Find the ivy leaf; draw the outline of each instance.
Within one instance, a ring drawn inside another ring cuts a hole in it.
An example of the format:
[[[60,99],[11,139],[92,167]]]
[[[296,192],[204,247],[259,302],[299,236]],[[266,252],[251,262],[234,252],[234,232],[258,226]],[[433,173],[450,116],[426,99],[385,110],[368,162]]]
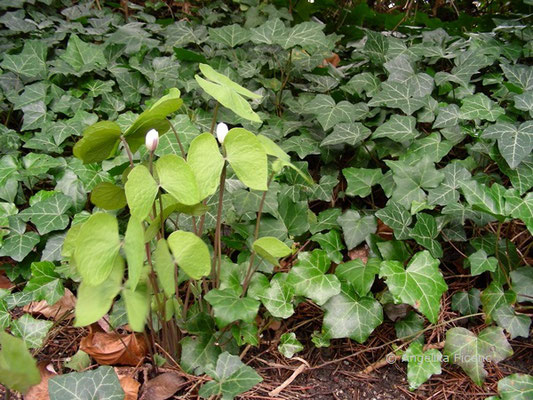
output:
[[[228,46],[233,48],[250,40],[251,36],[249,29],[244,28],[237,24],[231,24],[233,25],[228,25],[218,28],[209,28],[209,39],[214,42]]]
[[[519,95],[514,96],[513,101],[514,99],[515,108],[516,108],[523,111],[528,111],[531,118],[532,116],[533,118],[533,90],[529,90]]]
[[[59,57],[64,61],[68,63],[77,72],[82,72],[90,71],[94,69],[100,69],[106,66],[107,62],[101,48],[97,45],[86,43],[81,40],[76,34],[71,34],[68,42],[66,51]]]
[[[269,286],[264,289],[258,296],[261,301],[273,317],[286,319],[290,317],[294,312],[292,301],[292,299],[295,293],[293,286],[288,278],[288,274],[283,273],[278,273],[271,278]]]
[[[452,104],[444,107],[440,107],[438,110],[438,114],[432,127],[436,129],[453,127],[457,125],[460,117],[460,112],[459,108],[456,104]]]
[[[443,293],[447,290],[447,286],[438,267],[439,261],[431,257],[428,251],[416,253],[405,270],[401,262],[395,261],[385,261],[381,263],[380,277],[385,278],[389,290],[397,301],[409,304],[426,316],[430,322],[434,323],[437,321],[440,308],[440,299]]]
[[[48,391],[50,396],[50,400],[59,400],[68,398],[74,400],[90,400],[96,398],[100,398],[108,400],[120,400],[124,399],[124,391],[121,386],[117,375],[114,369],[109,366],[101,366],[93,371],[77,372],[54,376],[48,380]]]
[[[511,271],[512,287],[513,291],[517,294],[517,300],[520,302],[525,302],[530,301],[533,296],[533,267],[529,266],[524,266]]]
[[[441,184],[436,188],[428,190],[428,203],[430,204],[447,205],[453,203],[457,203],[459,199],[459,193],[457,190],[460,186],[461,181],[470,179],[471,175],[469,171],[457,163],[450,163],[440,171],[444,174],[444,178]]]
[[[22,52],[18,55],[5,54],[2,62],[0,66],[21,76],[26,78],[39,79],[46,79],[47,71],[46,63],[47,53],[47,46],[45,42],[40,40],[25,40]]]
[[[1,248],[0,249],[0,253],[11,258],[16,261],[21,261],[31,252],[35,245],[39,243],[40,239],[39,235],[34,232],[28,232],[23,234],[15,233],[11,234],[4,240]]]
[[[427,381],[433,374],[441,375],[441,367],[442,355],[440,351],[436,349],[431,349],[423,352],[423,344],[416,342],[411,344],[402,357],[402,361],[408,362],[407,371],[407,376],[410,390],[414,390]]]
[[[41,262],[35,262],[31,264],[32,276],[24,288],[24,292],[32,292],[35,301],[45,300],[50,305],[54,304],[63,296],[64,292],[62,281],[59,275],[55,270],[55,266],[52,262],[45,261]]]
[[[307,104],[306,111],[307,112],[315,114],[318,121],[325,131],[340,123],[345,122],[353,122],[358,112],[358,107],[346,101],[342,101],[336,104],[334,99],[328,95],[320,94]]]
[[[527,400],[529,396],[533,393],[533,378],[531,375],[523,374],[513,374],[501,379],[498,383],[498,391],[502,400]]]
[[[487,253],[482,249],[481,249],[467,257],[470,264],[471,274],[472,276],[476,276],[486,271],[494,272],[496,269],[498,264],[498,260],[494,257],[488,257]]]
[[[406,240],[409,236],[410,229],[409,227],[412,222],[411,214],[403,207],[390,199],[386,206],[377,211],[375,215],[388,226],[393,229],[396,239],[401,240]]]
[[[378,65],[382,65],[385,61],[385,57],[388,51],[389,47],[389,42],[387,38],[380,33],[371,31],[367,31],[366,35],[367,39],[364,46],[364,51],[369,57],[373,64]]]
[[[341,281],[352,285],[356,292],[360,296],[366,296],[370,291],[375,279],[375,276],[380,272],[380,261],[376,258],[370,258],[365,265],[361,259],[352,260],[338,265],[335,270],[335,274]]]
[[[371,135],[371,130],[366,127],[361,123],[357,122],[349,122],[347,123],[339,123],[334,125],[333,132],[323,139],[319,146],[327,146],[346,145],[355,146],[359,143],[363,142],[367,137]]]
[[[373,186],[380,182],[383,177],[383,174],[380,168],[375,169],[355,168],[352,167],[348,168],[344,168],[342,172],[347,182],[346,194],[350,196],[359,196],[363,198],[370,195]]]
[[[341,252],[345,247],[342,241],[341,234],[336,230],[331,230],[326,233],[318,233],[312,236],[311,239],[319,244],[321,248],[327,252],[328,256],[333,262],[338,263],[342,262],[343,256]]]
[[[414,343],[420,343],[422,346],[424,343],[424,335],[420,333],[423,330],[425,321],[423,317],[413,311],[409,311],[406,317],[400,320],[395,323],[395,329],[397,338],[400,339],[406,340],[406,341],[414,339]]]
[[[463,291],[455,293],[452,297],[452,301],[451,308],[455,311],[459,311],[462,316],[469,315],[477,313],[479,308],[481,304],[480,295],[479,289],[473,288],[467,292]]]
[[[212,335],[201,335],[197,337],[187,336],[181,340],[182,351],[181,355],[180,364],[184,371],[198,375],[204,374],[208,365],[214,365],[221,351],[219,347],[215,345],[216,337]]]
[[[301,235],[306,232],[309,228],[308,209],[308,205],[307,201],[302,201],[294,202],[287,196],[283,196],[279,201],[279,206],[278,211],[289,233],[290,234],[296,236]]]
[[[515,169],[524,159],[530,155],[533,149],[533,121],[528,121],[521,124],[518,128],[515,126],[508,123],[498,123],[490,126],[484,130],[482,137],[488,139],[497,139],[499,149],[501,154],[512,169]]]
[[[53,323],[52,321],[39,320],[35,319],[29,314],[25,314],[18,319],[12,322],[11,326],[11,330],[14,335],[23,339],[27,347],[36,349],[42,346],[50,328],[52,327]]]
[[[9,388],[25,394],[31,386],[38,384],[41,380],[40,374],[35,360],[31,355],[22,339],[13,336],[5,332],[0,332],[0,342],[1,346],[0,355],[0,376],[2,376],[2,383]]]
[[[502,328],[496,327],[489,327],[480,332],[478,336],[464,328],[457,327],[448,330],[446,334],[446,338],[444,350],[444,354],[448,356],[451,363],[459,365],[476,384],[481,386],[488,372],[484,369],[484,360],[498,363],[513,354],[513,350],[507,341]]]
[[[340,283],[337,277],[331,274],[326,274],[331,264],[331,262],[326,252],[322,250],[315,250],[312,252],[304,252],[299,254],[298,261],[289,273],[290,281],[294,287],[295,294],[299,296],[304,296],[313,300],[316,304],[321,305],[325,303],[331,297],[337,295],[340,291]]]
[[[316,22],[309,21],[298,24],[291,28],[286,30],[283,35],[275,38],[275,43],[279,44],[284,49],[288,49],[292,47],[298,46],[303,48],[309,52],[314,53],[320,49],[324,48],[327,41],[325,34],[323,33],[324,25]]]
[[[531,323],[531,319],[528,315],[520,314],[516,313],[514,309],[509,305],[503,305],[494,311],[492,315],[494,319],[500,327],[504,328],[510,334],[510,338],[513,339],[520,336],[520,337],[529,338],[529,330]]]
[[[383,323],[383,313],[382,308],[378,301],[370,297],[360,297],[351,290],[347,290],[343,288],[342,292],[329,299],[323,307],[325,311],[323,325],[323,330],[328,339],[345,338],[350,338],[360,343],[365,342],[375,328]]]
[[[292,358],[295,353],[299,352],[305,348],[298,340],[294,332],[289,333],[284,333],[280,338],[280,342],[278,346],[278,350],[281,354],[287,358]]]
[[[441,258],[443,254],[442,248],[439,242],[435,240],[439,233],[437,226],[437,223],[434,217],[429,214],[423,213],[417,214],[417,221],[414,227],[410,232],[410,236],[419,244],[428,249],[434,258]]]
[[[43,235],[52,231],[65,229],[69,222],[69,217],[67,214],[67,210],[72,206],[72,202],[71,198],[61,193],[55,193],[54,195],[45,199],[22,211],[19,215],[25,221],[30,220],[37,228],[40,234]]]
[[[502,63],[500,66],[509,82],[513,83],[525,91],[533,89],[533,70],[530,65],[517,64],[513,65],[509,65]]]
[[[273,18],[275,19],[270,19],[261,25],[256,28],[251,28],[251,35],[250,39],[253,43],[260,44],[265,44],[270,45],[275,44],[278,40],[278,38],[285,37],[287,29],[284,24],[282,20],[278,18]]]
[[[89,355],[82,350],[78,350],[68,361],[64,363],[64,366],[72,370],[79,372],[88,368],[91,364],[91,360]]]
[[[398,108],[408,115],[412,115],[413,113],[426,105],[426,101],[422,98],[414,97],[415,93],[409,85],[402,84],[398,82],[384,82],[382,85],[382,90],[375,95],[368,103],[368,105],[373,107],[378,106],[385,106],[391,108]]]
[[[483,211],[494,215],[499,216],[504,214],[504,208],[503,204],[504,200],[502,194],[498,192],[498,185],[493,183],[494,190],[479,182],[472,179],[459,182],[463,194],[469,204]]]
[[[516,293],[510,290],[505,291],[499,283],[493,280],[490,285],[481,293],[481,302],[483,307],[483,311],[485,314],[485,318],[488,324],[492,321],[494,311],[504,305],[508,305],[513,303],[516,299]]]
[[[218,326],[222,328],[235,321],[241,320],[250,323],[254,321],[258,311],[260,303],[256,300],[249,297],[242,298],[231,289],[212,289],[205,297],[206,301],[213,306],[215,316]]]
[[[349,251],[360,244],[371,234],[376,232],[377,228],[376,220],[374,216],[361,216],[356,210],[348,210],[339,217],[337,221],[341,225],[344,237],[344,240]]]
[[[506,112],[488,97],[482,93],[477,93],[477,94],[465,97],[463,100],[460,110],[460,118],[467,120],[479,119],[494,122],[497,118]]]
[[[382,138],[387,138],[397,142],[404,143],[414,139],[421,134],[415,129],[416,122],[416,118],[409,116],[392,115],[390,119],[375,130],[372,136],[373,139]]]
[[[214,380],[206,383],[199,389],[199,395],[203,398],[207,398],[218,395],[222,395],[222,398],[229,400],[240,394],[245,392],[263,380],[252,367],[245,365],[238,356],[234,356],[225,351],[218,358],[216,368],[210,367],[207,372]]]

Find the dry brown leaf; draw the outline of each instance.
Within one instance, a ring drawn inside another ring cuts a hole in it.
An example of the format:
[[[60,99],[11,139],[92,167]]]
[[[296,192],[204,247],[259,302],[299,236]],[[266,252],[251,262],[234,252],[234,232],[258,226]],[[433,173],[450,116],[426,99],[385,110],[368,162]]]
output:
[[[3,271],[1,271],[0,274],[0,289],[10,289],[14,287],[15,285],[5,276]]]
[[[369,250],[367,246],[363,245],[359,247],[349,251],[348,255],[351,260],[359,259],[365,264],[367,263],[369,254]]]
[[[340,59],[339,55],[335,53],[332,53],[332,56],[324,59],[321,65],[321,67],[327,67],[328,64],[330,64],[335,67],[337,67],[341,60]]]
[[[138,400],[138,394],[140,386],[139,382],[130,376],[122,374],[121,368],[114,368],[117,375],[119,379],[120,384],[125,393],[124,400]]]
[[[80,349],[87,353],[101,365],[130,365],[135,366],[144,358],[147,352],[147,346],[143,337],[135,334],[129,334],[107,333],[102,331],[98,325],[94,324],[90,328],[90,334],[81,340]]]
[[[148,381],[144,386],[141,400],[164,400],[170,398],[186,381],[181,377],[179,373],[171,371],[162,374]]]
[[[383,239],[390,240],[394,239],[393,238],[393,230],[379,219],[377,219],[377,235]]]
[[[32,386],[24,397],[25,400],[49,400],[48,387],[48,381],[50,377],[57,375],[50,363],[50,369],[48,368],[46,363],[40,363],[38,366],[40,372],[41,380],[39,384]]]
[[[69,289],[65,289],[65,293],[61,299],[53,305],[50,306],[45,300],[40,301],[36,302],[32,302],[28,305],[24,306],[23,311],[33,314],[40,314],[48,318],[52,318],[56,320],[60,319],[62,317],[67,313],[74,309],[76,301],[75,297]],[[71,314],[66,317],[73,318],[75,315]]]

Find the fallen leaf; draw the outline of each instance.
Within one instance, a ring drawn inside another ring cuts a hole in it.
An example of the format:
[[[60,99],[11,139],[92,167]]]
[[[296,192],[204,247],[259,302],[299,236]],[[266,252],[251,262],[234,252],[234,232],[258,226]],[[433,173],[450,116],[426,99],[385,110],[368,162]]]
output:
[[[393,238],[393,230],[379,219],[377,219],[377,235],[383,239],[390,240],[394,239]]]
[[[130,376],[121,374],[121,368],[114,368],[117,375],[119,379],[120,384],[125,393],[124,400],[138,400],[138,394],[140,386],[139,382]]]
[[[148,381],[144,386],[141,400],[164,400],[170,398],[185,382],[178,372],[170,371],[162,374]]]
[[[41,378],[40,383],[31,387],[24,397],[25,400],[49,400],[48,387],[48,381],[50,377],[57,375],[51,364],[50,363],[48,367],[46,363],[40,363],[38,366],[40,372]]]
[[[348,255],[351,260],[360,259],[361,259],[362,262],[366,264],[368,260],[369,252],[369,248],[365,245],[363,245],[348,252]]]
[[[80,349],[88,354],[101,365],[130,365],[134,366],[140,363],[147,353],[147,346],[145,340],[141,335],[133,334],[119,334],[114,332],[108,333],[102,331],[98,325],[94,324],[90,328],[90,334],[81,340]]]
[[[75,297],[69,289],[65,289],[65,292],[62,298],[53,305],[48,305],[48,303],[44,300],[36,302],[32,302],[28,305],[24,306],[23,311],[33,314],[39,314],[44,316],[48,318],[52,318],[56,320],[61,319],[67,313],[73,310],[75,306],[76,301]],[[66,318],[73,318],[75,314],[71,313],[71,314],[66,316]]]
[[[5,276],[3,271],[1,271],[0,274],[0,289],[10,289],[16,286]]]
[[[324,59],[321,65],[321,67],[327,67],[328,64],[330,64],[335,67],[337,67],[340,62],[340,58],[337,53],[332,53],[332,56]]]

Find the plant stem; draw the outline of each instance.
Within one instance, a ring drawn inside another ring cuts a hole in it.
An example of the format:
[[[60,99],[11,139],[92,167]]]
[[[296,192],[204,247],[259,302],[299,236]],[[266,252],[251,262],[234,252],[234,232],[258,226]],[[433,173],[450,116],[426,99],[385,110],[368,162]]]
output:
[[[121,134],[120,139],[123,144],[125,150],[128,156],[131,168],[134,168],[133,157],[133,155],[129,146],[127,142],[124,137]]]
[[[211,125],[210,129],[210,133],[213,134],[216,125],[217,113],[218,115],[219,102],[217,101],[214,111]]]
[[[180,148],[181,153],[183,158],[186,158],[186,154],[184,148],[180,139],[179,138],[178,134],[171,121],[169,119],[168,121],[176,139]]]
[[[221,265],[221,232],[223,200],[225,186],[226,172],[226,164],[224,164],[220,178],[219,193],[219,197],[217,215],[216,221],[215,240],[215,245],[213,259],[213,272],[215,273],[214,280],[214,287],[217,288],[219,284]]]

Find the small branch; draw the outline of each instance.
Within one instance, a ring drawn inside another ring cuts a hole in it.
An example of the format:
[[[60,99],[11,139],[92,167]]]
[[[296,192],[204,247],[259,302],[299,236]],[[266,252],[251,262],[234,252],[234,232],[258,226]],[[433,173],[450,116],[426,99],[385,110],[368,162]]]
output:
[[[274,397],[278,396],[281,392],[283,390],[293,382],[298,376],[299,375],[309,367],[309,364],[304,360],[298,357],[294,359],[302,360],[302,364],[292,373],[290,377],[286,379],[283,383],[273,390],[269,392],[269,396]]]
[[[215,128],[218,111],[219,106],[219,102],[217,101],[214,111],[211,125],[210,129],[210,133],[213,134]]]
[[[213,259],[213,271],[215,274],[214,279],[214,283],[216,289],[219,285],[220,274],[221,266],[221,231],[223,200],[225,186],[226,170],[226,164],[224,164],[220,178],[218,207],[217,214],[215,236],[215,245]]]
[[[129,162],[131,167],[134,168],[133,157],[133,155],[129,146],[123,135],[120,136],[121,143],[122,141],[125,150],[128,156]]]
[[[181,153],[183,158],[185,159],[186,158],[186,154],[183,146],[181,141],[175,128],[170,120],[168,120],[170,126],[177,141],[180,148]]]

